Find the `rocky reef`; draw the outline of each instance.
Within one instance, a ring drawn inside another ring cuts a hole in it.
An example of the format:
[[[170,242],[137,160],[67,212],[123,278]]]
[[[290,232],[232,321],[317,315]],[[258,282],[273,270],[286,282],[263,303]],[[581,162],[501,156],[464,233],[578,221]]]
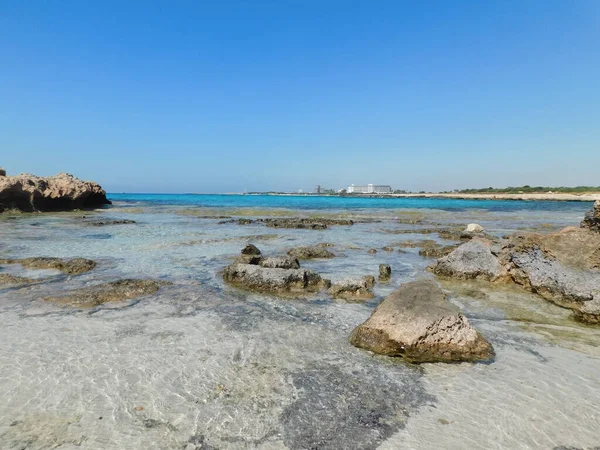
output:
[[[95,268],[97,264],[95,261],[83,258],[70,258],[70,259],[50,257],[31,257],[33,258],[15,259],[0,259],[0,264],[19,264],[26,268],[35,269],[54,269],[69,275],[78,275],[89,271]]]
[[[600,323],[600,234],[583,228],[568,227],[559,232],[545,235],[533,233],[516,233],[506,237],[498,244],[485,239],[474,239],[462,245],[447,256],[438,260],[430,269],[435,274],[442,277],[462,279],[482,279],[494,282],[514,283],[560,306],[572,309],[576,320],[586,323],[595,324]]]
[[[236,286],[260,292],[288,295],[300,295],[308,293],[313,293],[330,286],[329,280],[322,279],[320,275],[310,270],[301,268],[297,259],[284,256],[263,257],[259,249],[251,244],[245,247],[233,263],[224,269],[223,277],[226,282]]]
[[[24,174],[8,177],[3,169],[0,173],[0,212],[11,210],[16,210],[24,212],[47,211],[64,211],[78,209],[92,208],[112,203],[106,198],[106,193],[98,183],[80,180],[72,175],[64,173],[49,177],[40,177],[28,174]]]
[[[150,280],[125,279],[101,284],[89,287],[67,291],[62,295],[42,298],[43,300],[74,307],[87,308],[91,308],[106,303],[125,301],[152,294],[158,291],[161,287],[171,283]]]
[[[494,358],[494,349],[479,332],[471,326],[458,307],[447,301],[446,296],[434,281],[422,279],[404,284],[385,298],[381,304],[375,309],[367,321],[357,327],[351,334],[350,341],[354,346],[372,351],[378,354],[390,356],[399,356],[416,363],[429,362],[485,361]]]

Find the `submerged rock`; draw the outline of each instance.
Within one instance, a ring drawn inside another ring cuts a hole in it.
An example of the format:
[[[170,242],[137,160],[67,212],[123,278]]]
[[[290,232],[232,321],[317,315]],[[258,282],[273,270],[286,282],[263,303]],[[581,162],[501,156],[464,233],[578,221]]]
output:
[[[69,259],[46,257],[32,257],[34,258],[16,259],[0,259],[0,264],[21,264],[23,267],[35,269],[54,269],[70,275],[78,275],[89,271],[95,268],[97,264],[95,261],[83,258],[75,258]]]
[[[592,231],[600,233],[600,200],[597,200],[594,204],[593,208],[587,213],[581,223],[581,227],[588,229]]]
[[[352,225],[355,223],[351,220],[345,219],[321,218],[268,218],[266,219],[262,219],[268,227],[281,228],[310,229],[323,230],[328,228],[328,226],[335,225]]]
[[[18,285],[31,284],[39,282],[40,280],[25,277],[17,276],[10,274],[6,274],[0,273],[0,285]]]
[[[365,278],[349,278],[347,279],[333,284],[328,291],[328,293],[337,299],[342,299],[350,301],[362,301],[374,298],[374,294],[370,289],[369,280]]]
[[[332,258],[336,255],[325,248],[321,246],[317,245],[318,246],[313,246],[299,247],[292,249],[288,251],[288,255],[301,260],[304,259],[309,259]]]
[[[136,224],[137,222],[133,220],[125,219],[111,219],[107,220],[93,220],[85,221],[84,224],[90,226],[94,226],[98,227],[102,226],[119,225],[132,224]]]
[[[91,208],[112,203],[106,197],[106,193],[97,183],[81,180],[65,173],[61,173],[51,177],[40,177],[28,174],[23,174],[16,176],[0,176],[0,211],[14,209],[26,212],[43,211],[64,211],[76,209]]]
[[[494,349],[479,332],[469,324],[468,320],[461,314],[459,308],[447,301],[444,292],[431,280],[418,280],[403,285],[386,297],[382,303],[376,308],[368,320],[354,330],[349,341],[357,347],[366,349],[378,354],[390,356],[400,356],[412,362],[438,362],[483,361],[493,359]]]
[[[43,300],[70,306],[88,308],[111,302],[118,302],[132,299],[152,294],[158,291],[161,287],[172,283],[150,280],[124,279],[116,281],[69,291],[65,292],[64,295],[43,298]]]

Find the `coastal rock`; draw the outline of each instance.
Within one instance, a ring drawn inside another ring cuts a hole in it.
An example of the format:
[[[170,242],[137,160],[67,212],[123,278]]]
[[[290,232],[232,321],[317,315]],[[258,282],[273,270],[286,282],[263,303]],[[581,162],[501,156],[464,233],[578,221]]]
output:
[[[27,174],[23,174],[16,176],[0,176],[0,211],[14,209],[26,212],[43,211],[62,211],[97,207],[111,203],[106,197],[106,193],[97,183],[81,180],[65,173],[61,173],[51,177],[39,177]]]
[[[376,254],[377,252],[377,250],[373,248],[368,250],[368,254]]]
[[[369,280],[362,278],[349,278],[347,279],[333,284],[328,291],[329,294],[338,299],[342,299],[352,301],[362,301],[370,299],[375,296],[369,287]]]
[[[133,220],[125,219],[109,219],[107,220],[89,220],[84,222],[85,225],[90,226],[98,227],[102,226],[119,225],[132,224],[136,224],[137,222]]]
[[[600,233],[600,200],[597,200],[594,204],[593,208],[587,213],[581,223],[581,227],[588,229],[592,231]]]
[[[437,262],[431,269],[433,273],[439,276],[463,279],[483,279],[491,281],[495,281],[505,275],[505,271],[497,257],[491,251],[492,242],[485,239],[474,238],[474,239],[460,246],[446,256],[438,260]]]
[[[469,223],[464,231],[468,233],[480,233],[484,231],[484,228],[480,225],[475,223],[471,223],[470,225]]]
[[[6,172],[4,168],[0,167],[0,177],[4,177],[6,176]]]
[[[54,269],[70,275],[78,275],[89,271],[95,268],[97,264],[95,261],[83,258],[75,258],[69,259],[46,257],[32,257],[34,258],[16,259],[0,259],[0,264],[20,264],[24,267],[34,269]]]
[[[262,219],[268,227],[281,228],[309,229],[322,230],[326,229],[332,225],[352,225],[355,223],[351,220],[345,219],[321,218],[268,218],[266,219]]]
[[[382,250],[388,252],[393,252],[394,250],[395,249],[391,246],[386,246],[382,247]]]
[[[367,321],[353,331],[350,338],[351,345],[369,350],[375,353],[390,356],[400,356],[415,363],[432,362],[485,361],[494,358],[494,349],[479,332],[469,324],[468,320],[461,314],[459,308],[447,301],[445,295],[435,282],[428,280],[418,280],[403,285],[386,297],[382,303],[376,308]]]
[[[449,254],[457,248],[458,248],[458,245],[452,245],[444,246],[434,241],[422,241],[425,243],[419,251],[419,255],[424,257],[433,258],[440,258],[445,256]]]
[[[336,255],[325,248],[317,245],[318,246],[313,246],[299,247],[292,249],[288,251],[288,255],[301,260],[304,259],[332,258]]]
[[[379,267],[379,280],[382,281],[388,281],[391,279],[391,275],[392,271],[390,265],[386,264],[380,264]]]
[[[241,250],[241,254],[244,255],[257,255],[255,256],[261,255],[261,251],[254,245],[252,244],[248,244]]]
[[[375,284],[375,277],[371,275],[367,275],[363,277],[364,282],[365,280],[366,285],[369,289],[373,288]]]
[[[43,300],[74,307],[89,308],[97,306],[105,303],[125,301],[155,293],[163,286],[171,284],[172,283],[150,280],[125,279],[116,281],[69,291],[65,292],[64,295],[43,298]]]
[[[10,274],[6,274],[0,273],[0,285],[18,285],[31,284],[39,282],[40,280],[25,277],[17,276]]]
[[[237,286],[261,292],[283,294],[299,294],[318,291],[322,288],[327,287],[327,281],[322,279],[319,275],[307,269],[296,269],[270,268],[252,264],[243,264],[235,263],[225,268],[223,275],[225,281]]]
[[[248,244],[241,250],[241,254],[235,259],[235,263],[248,264],[259,264],[262,260],[261,252],[256,246],[252,244]]]
[[[286,256],[274,256],[270,257],[263,258],[259,263],[262,267],[269,268],[296,269],[299,269],[300,267],[299,261],[297,259]]]

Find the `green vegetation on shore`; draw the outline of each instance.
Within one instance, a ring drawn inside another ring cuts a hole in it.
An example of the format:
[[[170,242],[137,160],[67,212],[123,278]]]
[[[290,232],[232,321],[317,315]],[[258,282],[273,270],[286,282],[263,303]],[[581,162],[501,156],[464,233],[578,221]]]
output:
[[[454,191],[455,193],[474,194],[500,193],[507,194],[536,193],[600,193],[600,187],[588,186],[564,187],[554,187],[532,186],[526,185],[519,187],[493,188],[492,187],[477,189],[467,189]]]

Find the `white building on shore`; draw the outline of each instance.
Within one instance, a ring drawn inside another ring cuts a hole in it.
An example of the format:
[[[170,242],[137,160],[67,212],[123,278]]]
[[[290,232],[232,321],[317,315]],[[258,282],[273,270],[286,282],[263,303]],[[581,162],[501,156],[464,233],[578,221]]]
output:
[[[347,193],[372,194],[381,194],[392,193],[392,189],[390,185],[377,185],[371,184],[359,186],[352,184],[347,188]]]

